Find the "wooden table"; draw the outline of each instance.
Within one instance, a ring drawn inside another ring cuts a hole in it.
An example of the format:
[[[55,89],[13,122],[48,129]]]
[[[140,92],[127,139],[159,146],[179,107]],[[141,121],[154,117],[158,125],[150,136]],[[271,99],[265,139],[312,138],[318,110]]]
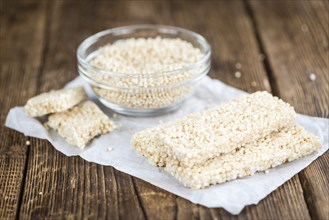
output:
[[[129,1],[113,2],[99,1],[25,0],[17,1],[1,0],[1,67],[0,92],[1,96],[0,189],[0,218],[43,219],[69,218],[114,219],[228,219],[329,219],[329,153],[327,152],[308,167],[269,195],[258,204],[246,207],[239,216],[233,216],[222,209],[209,209],[176,196],[139,179],[135,178],[109,167],[87,162],[78,157],[67,157],[57,151],[46,141],[28,137],[4,127],[5,118],[10,108],[19,105],[24,105],[27,99],[42,92],[60,88],[77,76],[76,59],[76,49],[80,42],[88,36],[101,30],[119,26],[142,23],[166,24],[188,28],[201,34],[209,40],[213,48],[211,77],[219,79],[228,84],[249,92],[260,90],[266,90],[292,104],[299,113],[328,118],[329,114],[329,59],[328,55],[329,47],[329,1],[176,1]],[[234,74],[237,69],[241,63],[241,78],[236,78]],[[312,72],[316,77],[315,81],[310,79]],[[26,147],[26,140],[31,140],[31,145]]]

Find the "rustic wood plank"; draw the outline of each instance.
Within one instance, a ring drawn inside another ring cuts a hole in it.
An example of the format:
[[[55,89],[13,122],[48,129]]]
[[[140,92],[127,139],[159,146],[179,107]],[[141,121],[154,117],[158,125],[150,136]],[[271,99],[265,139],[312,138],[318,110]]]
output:
[[[180,2],[171,4],[171,18],[174,20],[173,25],[182,26],[200,33],[206,37],[211,43],[213,50],[213,67],[210,74],[211,76],[231,85],[249,92],[253,92],[257,90],[271,90],[265,69],[263,63],[264,58],[259,49],[250,17],[243,3],[238,1],[226,2],[216,2],[211,1],[198,4],[190,4],[189,6]],[[261,219],[288,219],[309,218],[309,216],[302,192],[298,177],[297,176],[282,186],[263,200],[256,206],[249,206],[238,216],[233,216],[222,209],[206,209],[203,207],[194,205],[181,198],[177,199],[178,209],[177,216],[183,219],[191,217],[208,219],[209,216],[222,218]],[[236,78],[233,74],[237,71],[236,64],[240,63],[242,67],[238,70],[242,73],[242,78]],[[206,22],[202,19],[191,19],[194,18],[203,18],[206,12],[207,15]],[[276,201],[280,197],[280,203]]]
[[[267,197],[258,204],[256,205],[247,206],[238,216],[234,216],[233,220],[234,219],[310,219],[309,213],[308,213],[306,205],[301,203],[301,201],[304,201],[302,188],[298,179],[297,175],[288,181],[282,186],[277,190],[273,192]],[[214,209],[210,212],[215,216],[219,216],[224,219],[228,218],[229,214],[224,210],[216,210]],[[289,203],[293,203],[295,205],[289,205]],[[281,216],[277,218],[272,216]]]
[[[166,2],[135,2],[111,3],[102,1],[99,4],[97,15],[102,22],[97,22],[95,25],[96,32],[113,27],[128,25],[139,23],[163,23],[163,20],[171,21],[170,14],[168,14],[169,6]],[[139,199],[140,205],[143,210],[144,216],[146,218],[155,219],[160,217],[163,219],[173,219],[176,214],[176,196],[165,191],[137,178],[132,177],[133,182],[136,194]],[[112,12],[116,11],[121,14],[119,18],[117,13],[109,13],[109,8]],[[126,205],[122,212],[127,212],[128,209]],[[133,217],[136,213],[131,213]],[[127,194],[125,195],[129,197],[131,195]],[[143,10],[143,14],[139,12]],[[126,19],[120,19],[120,17],[124,18]],[[159,197],[161,201],[159,204]]]
[[[257,25],[261,40],[268,58],[270,67],[272,71],[273,86],[275,86],[279,96],[293,105],[297,112],[322,117],[329,117],[329,57],[328,53],[329,49],[329,16],[328,12],[329,8],[329,1],[282,1],[278,2],[270,1],[260,3],[252,0],[251,4]],[[327,152],[299,174],[302,184],[306,201],[310,211],[311,216],[315,219],[329,219],[329,153]],[[310,73],[314,73],[316,77],[314,81],[310,79]]]
[[[159,4],[158,8],[163,9],[156,13],[159,17],[166,18],[166,24],[181,26],[194,30],[204,35],[211,43],[214,49],[213,63],[215,68],[211,73],[212,76],[220,79],[225,82],[250,92],[261,89],[270,90],[269,85],[257,45],[251,24],[245,11],[243,4],[237,2],[228,4],[220,3],[208,2],[201,5],[190,5],[180,2],[174,2],[169,5],[165,4]],[[307,218],[308,214],[299,182],[298,176],[290,180],[294,183],[285,185],[265,199],[261,208],[257,208],[253,206],[240,215],[241,219],[246,216],[264,218],[295,218],[302,217]],[[138,191],[146,211],[149,217],[153,218],[163,213],[154,210],[173,210],[174,207],[165,204],[171,204],[170,201],[163,201],[160,205],[157,201],[159,196],[152,194],[156,188],[135,178]],[[207,219],[211,214],[208,209],[203,207],[194,205],[187,201],[181,198],[176,198],[177,207],[175,216],[181,219],[198,217]],[[146,11],[145,16],[142,21],[152,18],[150,11],[155,10],[150,3],[130,3],[132,9],[140,8]],[[241,71],[243,75],[241,79],[234,78],[235,66],[238,61],[242,66]],[[288,201],[286,199],[282,200],[282,206],[278,206],[275,202],[278,195],[284,198],[287,192],[293,198]],[[207,24],[198,19],[189,19],[203,16],[204,11],[207,11]],[[233,217],[221,209],[221,213],[224,218]],[[265,212],[269,207],[277,209],[277,212]],[[171,211],[166,211],[166,217],[170,218],[172,215]],[[255,88],[251,84],[254,80],[257,84]],[[159,22],[157,18],[153,18],[155,23]],[[154,198],[149,198],[150,194],[154,195]],[[105,11],[107,7],[102,7]],[[231,20],[227,21],[228,16]],[[158,193],[162,194],[161,189]],[[289,212],[284,211],[282,210],[289,210]]]
[[[36,140],[32,146],[29,155],[26,182],[20,216],[22,218],[126,218],[157,218],[161,215],[170,218],[176,217],[182,219],[197,218],[206,219],[210,217],[233,218],[290,218],[309,217],[306,205],[303,199],[301,188],[298,177],[294,178],[274,192],[257,206],[247,207],[240,216],[236,217],[230,215],[222,209],[207,209],[184,200],[140,180],[129,176],[111,168],[89,163],[77,157],[66,157],[55,150],[46,141]],[[45,55],[45,65],[39,80],[39,92],[62,87],[65,83],[76,76],[76,69],[75,52],[78,45],[85,37],[97,31],[107,28],[135,23],[165,23],[184,27],[197,31],[208,38],[214,49],[212,76],[220,79],[225,82],[250,92],[261,89],[271,90],[265,72],[250,18],[245,10],[243,3],[237,1],[228,3],[210,1],[197,5],[186,2],[122,2],[68,1],[51,1],[52,7],[50,15],[51,21],[47,49]],[[242,65],[241,71],[242,77],[238,79],[234,77],[237,61]],[[207,21],[200,19],[194,19],[203,17],[207,11]],[[280,204],[275,203],[279,197]]]
[[[110,167],[104,167],[93,163],[89,163],[78,157],[67,157],[55,150],[50,144],[45,141],[38,140],[31,148],[28,163],[26,182],[20,216],[21,219],[32,218],[69,218],[116,219],[128,217],[132,219],[144,219],[144,214],[135,191],[133,183],[130,176],[117,171]],[[39,79],[40,86],[39,91],[41,92],[62,87],[68,81],[77,76],[75,56],[76,48],[81,41],[94,32],[94,24],[99,21],[95,13],[96,7],[94,1],[75,2],[77,1],[52,1],[51,5],[50,18],[52,22],[50,25],[48,43],[43,71]]]
[[[28,97],[33,96],[36,91],[36,84],[41,60],[44,37],[43,32],[45,24],[45,3],[38,4],[34,1],[24,2],[1,1],[0,14],[0,40],[1,44],[0,55],[0,92],[1,96],[0,103],[1,108],[0,117],[0,183],[0,219],[12,219],[16,217],[20,204],[21,193],[23,189],[24,176],[26,165],[26,159],[29,147],[25,146],[26,138],[18,133],[4,127],[5,118],[10,108],[17,105],[21,105],[25,103]]]
[[[129,15],[133,14],[132,20],[144,23],[152,19],[154,23],[161,23],[159,17],[166,20],[166,24],[175,25],[188,28],[196,31],[204,35],[210,41],[214,48],[213,65],[215,68],[211,73],[212,76],[218,78],[227,83],[245,90],[251,92],[261,89],[270,91],[270,88],[257,45],[252,26],[243,4],[238,2],[228,4],[211,2],[203,3],[202,6],[177,2],[169,4],[160,3],[154,4],[147,2],[129,3],[128,9],[135,9],[130,11]],[[207,219],[211,216],[213,217],[220,216],[224,218],[233,217],[222,209],[216,211],[207,209],[203,207],[195,205],[182,198],[176,197],[176,201],[173,201],[172,195],[145,182],[134,178],[138,193],[148,217],[153,218],[163,216],[163,218],[170,219],[174,216],[180,219],[201,218]],[[297,176],[291,180],[292,184],[286,184],[277,191],[272,194],[261,203],[261,208],[254,206],[246,209],[239,217],[244,219],[247,216],[251,218],[307,218],[309,217],[303,197],[301,187]],[[109,13],[105,4],[101,9],[105,10],[102,17],[110,25],[113,14]],[[238,61],[243,66],[240,70],[243,76],[240,79],[234,78],[235,66]],[[204,11],[207,11],[207,21],[206,25],[202,20],[189,19],[203,16]],[[287,193],[291,199],[280,199],[282,206],[275,202],[277,197],[286,198]],[[162,9],[155,13],[159,16],[155,17],[152,11],[156,11],[158,7]],[[145,10],[142,19],[140,13],[136,13],[141,10]],[[251,85],[254,80],[257,84],[255,88]],[[107,27],[99,25],[99,31]],[[124,6],[119,7],[121,12],[124,11]],[[267,209],[273,209],[273,212],[266,212]],[[232,17],[228,24],[227,17]],[[124,21],[119,25],[127,25]],[[160,196],[162,203],[158,202]]]
[[[210,73],[210,77],[218,79],[230,85],[248,92],[254,92],[258,90],[264,90],[271,91],[266,72],[263,65],[263,58],[258,47],[251,21],[242,1],[224,2],[218,2],[208,1],[201,4],[191,4],[187,10],[186,5],[179,2],[172,4],[174,24],[185,27],[200,33],[206,37],[210,41],[212,48],[212,69]],[[241,74],[241,79],[234,76],[238,70]],[[203,19],[191,19],[203,17],[206,12],[207,16],[206,21]]]

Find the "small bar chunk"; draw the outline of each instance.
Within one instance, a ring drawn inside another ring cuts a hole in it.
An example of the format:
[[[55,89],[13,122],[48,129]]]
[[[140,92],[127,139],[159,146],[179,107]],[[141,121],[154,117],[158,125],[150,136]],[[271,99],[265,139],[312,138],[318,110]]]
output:
[[[302,128],[298,126],[295,126],[290,128],[286,128],[278,132],[274,132],[266,137],[238,149],[234,152],[222,155],[207,161],[202,165],[188,167],[181,165],[176,161],[171,161],[167,163],[165,170],[179,180],[184,186],[196,189],[204,188],[208,186],[247,176],[252,175],[258,171],[263,171],[280,165],[286,162],[294,160],[312,153],[322,146],[317,137],[307,132]]]
[[[133,146],[139,153],[148,158],[151,164],[158,166],[165,166],[167,162],[173,160],[178,161],[185,166],[191,166],[204,163],[208,159],[230,152],[246,144],[257,140],[283,128],[293,126],[296,118],[296,114],[292,106],[266,92],[257,92],[250,95],[243,96],[214,108],[198,113],[191,114],[179,119],[148,129],[139,132],[134,135],[131,142]]]
[[[69,144],[76,146],[82,149],[84,149],[89,142],[96,136],[110,132],[117,127],[114,122],[107,117],[99,108],[96,104],[90,101],[86,101],[66,111],[50,115],[46,124],[46,126],[52,128],[58,132],[60,136],[64,138]]]
[[[31,117],[36,117],[45,115],[53,113],[62,112],[71,108],[87,98],[87,95],[82,86],[74,89],[64,89],[43,93],[28,100],[28,101],[24,107],[26,114]]]

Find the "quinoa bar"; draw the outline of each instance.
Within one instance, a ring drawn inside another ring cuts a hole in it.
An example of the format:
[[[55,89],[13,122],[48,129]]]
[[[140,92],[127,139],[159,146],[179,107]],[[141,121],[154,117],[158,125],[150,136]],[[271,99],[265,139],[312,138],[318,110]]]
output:
[[[207,110],[203,112],[191,114],[180,119],[138,132],[133,137],[132,144],[137,151],[148,158],[151,163],[158,166],[165,166],[167,161],[176,160],[185,166],[192,166],[196,164],[201,164],[209,159],[234,150],[246,144],[257,140],[283,128],[293,126],[296,116],[296,114],[292,106],[266,92],[257,92],[250,95],[243,96],[232,101],[223,104],[218,107]]]
[[[115,129],[116,125],[101,111],[97,105],[90,101],[86,101],[66,111],[50,115],[46,124],[46,126],[52,128],[58,132],[60,136],[64,138],[69,144],[76,146],[82,149],[89,143],[91,139],[98,135],[107,133]]]
[[[61,112],[73,107],[79,103],[83,100],[87,98],[87,95],[82,87],[71,89],[64,89],[43,93],[28,100],[28,101],[24,107],[25,111],[28,116],[33,117],[41,116],[52,113]]]
[[[197,189],[206,187],[210,185],[216,184],[254,174],[256,171],[263,171],[268,169],[310,154],[320,148],[321,144],[316,136],[308,133],[302,128],[298,126],[293,126],[271,134],[264,138],[259,139],[258,141],[246,145],[233,152],[216,157],[207,161],[202,165],[187,167],[178,163],[177,161],[171,161],[167,163],[165,170],[179,180],[184,186]]]

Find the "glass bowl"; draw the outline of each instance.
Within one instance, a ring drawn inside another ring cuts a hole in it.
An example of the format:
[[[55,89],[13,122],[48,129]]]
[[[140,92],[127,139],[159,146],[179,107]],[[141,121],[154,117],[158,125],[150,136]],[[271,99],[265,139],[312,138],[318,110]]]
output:
[[[99,99],[101,103],[116,112],[122,114],[140,116],[155,115],[164,113],[175,110],[182,105],[183,101],[195,91],[200,81],[210,70],[211,54],[211,49],[209,43],[200,35],[188,30],[176,27],[160,25],[133,25],[105,30],[89,37],[83,41],[77,49],[78,69],[79,73],[90,85],[93,91]],[[179,38],[190,43],[201,51],[202,57],[196,62],[177,69],[173,68],[167,71],[161,70],[146,74],[142,74],[118,72],[111,72],[107,70],[98,68],[91,62],[99,52],[99,48],[117,41],[121,41],[132,38],[155,38],[159,36],[165,38]]]

